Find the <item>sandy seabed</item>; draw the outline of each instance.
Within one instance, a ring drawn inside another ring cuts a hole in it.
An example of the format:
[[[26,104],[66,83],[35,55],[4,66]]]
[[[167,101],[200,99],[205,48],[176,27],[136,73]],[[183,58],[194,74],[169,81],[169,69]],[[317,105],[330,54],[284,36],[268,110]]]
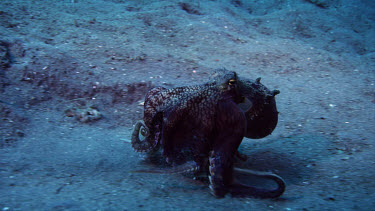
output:
[[[265,1],[217,0],[205,1],[67,0],[0,0],[0,117],[0,209],[8,210],[375,210],[374,154],[375,132],[375,5],[374,1],[327,0]],[[239,150],[249,158],[242,165],[250,169],[272,171],[282,176],[287,182],[286,192],[278,200],[226,197],[218,200],[210,194],[207,186],[184,175],[137,174],[130,171],[150,167],[143,157],[133,151],[129,142],[132,127],[143,115],[142,103],[147,90],[155,86],[173,87],[205,83],[213,69],[223,67],[235,71],[240,75],[254,79],[262,76],[262,83],[271,89],[279,89],[282,93],[276,97],[279,113],[279,123],[273,134],[261,140],[244,139]],[[101,112],[95,121],[81,119],[78,114],[89,111]]]

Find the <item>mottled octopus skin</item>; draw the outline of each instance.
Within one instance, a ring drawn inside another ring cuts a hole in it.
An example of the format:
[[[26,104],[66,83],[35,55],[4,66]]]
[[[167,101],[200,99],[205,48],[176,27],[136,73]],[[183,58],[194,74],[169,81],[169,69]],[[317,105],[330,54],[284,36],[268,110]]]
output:
[[[162,154],[168,163],[184,166],[189,166],[193,169],[209,173],[210,187],[212,194],[218,197],[222,197],[229,192],[234,196],[272,198],[277,197],[284,193],[285,185],[281,178],[273,174],[265,174],[248,173],[272,179],[278,184],[278,188],[274,190],[263,190],[235,183],[233,175],[233,171],[242,171],[233,165],[237,150],[244,137],[255,138],[260,138],[270,134],[276,126],[278,114],[274,97],[279,91],[271,92],[260,83],[260,79],[253,81],[246,79],[239,79],[236,73],[225,69],[220,69],[215,72],[208,83],[201,85],[181,87],[169,89],[158,87],[152,89],[147,93],[144,105],[144,122],[137,122],[132,135],[132,146],[136,151],[152,153],[162,149]],[[146,137],[142,142],[139,138],[139,131]],[[243,108],[244,99],[247,98],[247,107]]]

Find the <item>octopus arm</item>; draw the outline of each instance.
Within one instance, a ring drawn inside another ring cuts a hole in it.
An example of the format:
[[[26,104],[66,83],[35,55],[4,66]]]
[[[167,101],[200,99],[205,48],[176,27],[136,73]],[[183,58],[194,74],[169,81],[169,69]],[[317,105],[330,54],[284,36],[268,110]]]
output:
[[[196,173],[200,170],[200,166],[194,161],[188,161],[186,163],[166,169],[143,170],[139,170],[129,171],[132,173],[144,173],[163,174],[172,174],[191,173]]]
[[[269,198],[276,198],[282,195],[285,190],[285,183],[283,179],[279,176],[275,174],[267,172],[257,171],[245,169],[238,168],[234,167],[234,172],[239,173],[251,175],[259,177],[266,179],[272,180],[276,183],[278,187],[277,188],[273,190],[269,190],[257,188],[241,184],[233,184],[232,183],[230,193],[231,191],[232,196],[239,197],[248,197]]]
[[[232,101],[224,101],[218,103],[217,108],[215,131],[213,143],[211,142],[212,150],[209,154],[209,176],[211,193],[217,197],[223,197],[226,193],[230,192],[233,181],[233,161],[242,140],[246,131],[246,119],[241,109]]]
[[[164,114],[162,130],[162,137],[161,142],[163,146],[163,156],[166,157],[168,163],[172,159],[174,159],[179,156],[179,148],[185,136],[187,136],[186,132],[189,126],[189,122],[186,120],[188,112],[188,108],[181,106],[178,104],[170,108],[165,110]]]

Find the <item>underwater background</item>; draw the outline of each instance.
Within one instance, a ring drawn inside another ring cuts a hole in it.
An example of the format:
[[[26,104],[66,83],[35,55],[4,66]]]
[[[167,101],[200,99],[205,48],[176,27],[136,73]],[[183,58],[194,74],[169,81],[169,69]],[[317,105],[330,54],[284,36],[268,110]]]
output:
[[[375,210],[375,151],[375,0],[179,0],[0,0],[0,210],[7,210],[250,210]],[[208,186],[186,175],[174,174],[138,174],[133,170],[155,168],[142,154],[134,152],[129,141],[134,124],[143,117],[143,103],[146,92],[155,85],[169,88],[206,83],[213,70],[224,67],[252,80],[262,76],[262,83],[269,88],[282,91],[276,98],[279,114],[279,121],[274,133],[262,139],[244,139],[239,150],[249,158],[241,165],[249,169],[274,172],[283,177],[287,184],[285,193],[277,199],[232,198],[229,194],[221,200],[211,195]]]

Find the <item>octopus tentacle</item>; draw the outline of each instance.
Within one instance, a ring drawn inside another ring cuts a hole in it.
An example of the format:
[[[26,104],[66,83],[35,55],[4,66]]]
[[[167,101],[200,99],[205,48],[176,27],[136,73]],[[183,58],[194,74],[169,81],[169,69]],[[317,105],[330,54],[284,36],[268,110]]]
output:
[[[246,119],[242,110],[233,102],[220,101],[217,107],[217,112],[221,114],[216,117],[215,131],[219,131],[212,144],[212,151],[209,152],[209,171],[210,189],[212,194],[217,197],[224,197],[230,190],[231,185],[233,182],[233,165],[236,154],[238,154],[238,148],[244,136],[246,129]]]
[[[200,167],[197,163],[193,161],[190,161],[183,164],[167,169],[148,170],[136,170],[131,172],[134,173],[147,173],[164,174],[172,174],[191,173],[196,173],[200,171]]]
[[[285,190],[286,184],[285,186],[285,181],[279,176],[275,174],[267,172],[258,171],[239,168],[234,167],[234,172],[247,174],[267,179],[273,180],[278,186],[276,189],[272,190],[267,190],[255,188],[240,184],[233,184],[231,185],[231,189],[230,191],[233,196],[241,197],[252,196],[250,197],[269,198],[276,198],[282,195]]]
[[[209,159],[209,176],[210,186],[211,193],[215,196],[219,198],[224,197],[226,193],[231,193],[232,196],[239,197],[269,198],[276,198],[282,195],[285,190],[285,183],[283,179],[279,176],[273,173],[250,170],[233,167],[233,163],[229,161],[227,157],[212,152]],[[263,178],[272,180],[277,183],[278,187],[273,190],[267,190],[253,187],[237,183],[234,182],[233,176],[233,172],[249,174],[255,176]]]
[[[233,173],[232,169],[233,167],[231,162],[223,162],[225,159],[217,154],[216,156],[214,152],[209,153],[211,154],[209,160],[209,180],[210,184],[209,187],[212,195],[213,195],[218,198],[221,198],[225,196],[225,194],[229,192],[228,188],[232,182],[233,177],[232,173]]]

